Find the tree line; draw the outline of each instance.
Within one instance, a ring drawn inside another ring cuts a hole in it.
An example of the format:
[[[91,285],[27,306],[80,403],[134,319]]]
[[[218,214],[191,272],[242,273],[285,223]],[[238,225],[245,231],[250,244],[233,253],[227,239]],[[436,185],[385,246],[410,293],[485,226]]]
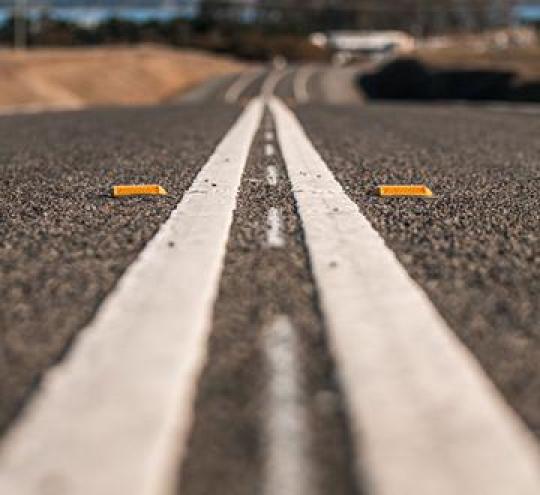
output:
[[[418,36],[459,31],[472,31],[508,25],[512,22],[512,10],[518,4],[518,0],[258,0],[254,2],[249,0],[202,0],[200,14],[202,19],[211,24],[234,22],[250,16],[252,21],[264,26],[280,26],[289,30],[307,32],[315,30],[350,29],[399,29]]]
[[[120,18],[111,18],[92,26],[86,26],[52,17],[44,9],[40,16],[24,20],[27,43],[31,46],[64,45],[88,45],[151,42],[168,44],[180,47],[198,48],[232,54],[248,59],[268,59],[280,53],[293,60],[303,58],[322,59],[329,55],[321,49],[311,45],[305,36],[315,31],[354,29],[399,29],[417,36],[460,31],[472,31],[508,24],[515,0],[200,0],[198,15],[191,19],[180,18],[161,21],[136,22]],[[0,28],[0,43],[5,45],[13,43],[17,22],[12,16]],[[160,5],[174,6],[191,0],[159,0]],[[150,6],[147,0],[142,5]]]

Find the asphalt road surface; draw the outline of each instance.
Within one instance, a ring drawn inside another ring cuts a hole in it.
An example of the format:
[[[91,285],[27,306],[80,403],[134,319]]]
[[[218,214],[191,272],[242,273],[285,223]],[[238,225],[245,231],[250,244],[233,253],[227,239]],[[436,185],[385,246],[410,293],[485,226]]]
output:
[[[288,494],[447,495],[477,493],[532,495],[540,492],[540,133],[540,116],[534,107],[398,104],[365,102],[353,83],[361,68],[334,68],[316,64],[273,69],[262,66],[200,86],[177,102],[156,108],[102,109],[0,116],[0,477],[0,492],[22,494]],[[380,198],[375,187],[384,184],[426,183],[434,192],[434,198]],[[164,197],[111,198],[111,186],[122,183],[159,183],[170,193]]]

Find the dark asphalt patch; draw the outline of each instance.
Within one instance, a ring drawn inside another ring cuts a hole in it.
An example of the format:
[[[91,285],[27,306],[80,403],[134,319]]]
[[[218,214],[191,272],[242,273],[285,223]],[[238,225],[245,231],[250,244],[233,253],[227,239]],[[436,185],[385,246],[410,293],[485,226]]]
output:
[[[213,319],[213,330],[209,341],[208,361],[200,382],[195,407],[195,421],[180,476],[179,491],[183,495],[200,495],[220,492],[230,495],[251,495],[263,492],[265,446],[266,396],[269,380],[264,353],[264,330],[278,314],[288,315],[298,333],[300,369],[303,377],[312,447],[310,461],[314,469],[316,494],[356,494],[352,473],[352,458],[341,398],[334,374],[333,364],[326,347],[325,336],[316,302],[317,298],[303,242],[303,235],[281,157],[263,157],[265,125],[256,137],[242,182],[227,252],[221,284]],[[282,211],[286,244],[285,248],[267,248],[266,243],[267,212],[273,206]],[[275,165],[281,175],[278,185],[273,187],[266,182],[266,167],[269,163]]]
[[[454,106],[377,105],[358,108],[308,105],[296,109],[303,126],[340,183],[396,254],[409,273],[424,289],[453,330],[473,352],[509,402],[524,419],[533,432],[540,436],[540,204],[540,120],[526,116],[499,114]],[[424,183],[432,189],[436,197],[432,199],[378,198],[373,192],[379,184]]]
[[[111,109],[0,118],[0,345],[0,430],[5,429],[45,370],[60,358],[75,335],[90,320],[99,304],[176,205],[221,138],[233,123],[239,111],[236,107],[214,105],[211,112],[206,106],[186,105],[155,108]],[[168,197],[111,198],[111,186],[120,183],[160,183],[169,193]]]

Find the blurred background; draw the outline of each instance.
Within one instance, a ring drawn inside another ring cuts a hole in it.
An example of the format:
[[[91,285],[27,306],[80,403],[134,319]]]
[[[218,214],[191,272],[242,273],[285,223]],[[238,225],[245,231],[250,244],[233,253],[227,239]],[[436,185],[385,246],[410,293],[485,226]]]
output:
[[[78,106],[92,104],[137,104],[167,101],[211,78],[242,71],[252,64],[323,64],[370,67],[358,77],[358,89],[368,98],[540,101],[540,1],[536,0],[11,0],[0,0],[0,106],[9,107],[51,105]]]

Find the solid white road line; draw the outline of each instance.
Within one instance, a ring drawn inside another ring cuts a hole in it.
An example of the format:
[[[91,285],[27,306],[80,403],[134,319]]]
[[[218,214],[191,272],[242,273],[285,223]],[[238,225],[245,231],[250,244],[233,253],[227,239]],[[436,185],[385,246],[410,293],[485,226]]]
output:
[[[224,96],[225,102],[230,103],[236,103],[240,97],[242,93],[246,90],[248,86],[252,83],[262,74],[263,70],[253,70],[242,74],[234,81],[228,89]]]
[[[267,168],[267,180],[268,184],[272,186],[276,186],[278,182],[279,175],[277,169],[274,165],[269,165]]]
[[[57,105],[35,104],[0,107],[0,116],[27,115],[50,112],[67,112],[80,110],[86,107],[81,103],[71,103],[73,104]]]
[[[305,405],[306,399],[302,390],[300,372],[298,368],[297,343],[295,330],[287,316],[278,316],[266,330],[264,348],[269,371],[269,387],[266,406],[267,418],[266,444],[267,448],[264,482],[264,495],[312,495],[311,468],[308,459],[309,440]]]
[[[307,103],[310,99],[308,87],[309,82],[311,78],[318,69],[314,66],[310,65],[306,65],[301,67],[296,73],[293,84],[293,91],[295,99],[298,103]]]
[[[510,494],[533,495],[540,493],[540,458],[536,441],[506,404],[469,351],[455,337],[417,284],[411,279],[381,238],[345,193],[310,142],[293,114],[280,102],[274,99],[270,106],[276,120],[278,138],[298,206],[332,348],[348,405],[353,439],[357,449],[357,466],[361,479],[367,480],[370,495],[451,495],[474,494],[506,495]]]
[[[271,143],[266,143],[264,149],[265,156],[270,157],[274,155],[275,153],[275,148],[273,144]]]
[[[204,363],[212,310],[217,291],[237,194],[252,140],[262,117],[263,103],[258,99],[251,103],[217,148],[169,219],[123,276],[115,289],[101,306],[95,318],[80,334],[67,358],[47,374],[38,392],[0,446],[0,493],[23,495],[47,493],[78,495],[159,495],[173,493],[176,475],[192,420],[192,410],[197,378]]]
[[[268,212],[267,225],[267,244],[269,247],[273,247],[277,248],[282,247],[286,244],[283,236],[282,227],[282,220],[280,212],[277,208],[271,207]]]

